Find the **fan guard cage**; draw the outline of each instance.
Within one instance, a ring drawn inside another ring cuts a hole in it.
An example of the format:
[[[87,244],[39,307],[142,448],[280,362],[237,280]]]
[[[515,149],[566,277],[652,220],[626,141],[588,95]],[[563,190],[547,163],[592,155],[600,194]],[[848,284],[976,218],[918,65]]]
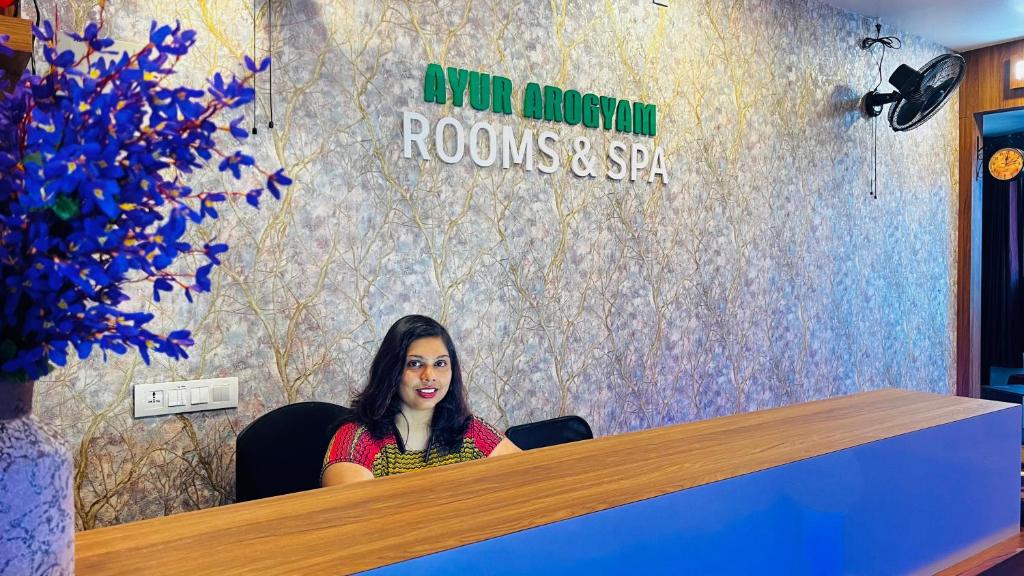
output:
[[[942,108],[962,81],[966,67],[964,58],[957,54],[943,54],[929,61],[921,70],[922,78],[918,88],[901,95],[900,99],[890,106],[888,119],[893,131],[908,131],[920,126]]]

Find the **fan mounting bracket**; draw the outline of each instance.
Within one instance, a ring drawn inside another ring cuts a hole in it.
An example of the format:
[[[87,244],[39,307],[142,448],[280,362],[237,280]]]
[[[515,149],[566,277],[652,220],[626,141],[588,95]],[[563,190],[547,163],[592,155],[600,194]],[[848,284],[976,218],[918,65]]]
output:
[[[901,97],[900,92],[882,93],[872,90],[867,93],[863,100],[863,108],[866,115],[873,118],[878,116],[882,113],[884,105],[898,101]]]

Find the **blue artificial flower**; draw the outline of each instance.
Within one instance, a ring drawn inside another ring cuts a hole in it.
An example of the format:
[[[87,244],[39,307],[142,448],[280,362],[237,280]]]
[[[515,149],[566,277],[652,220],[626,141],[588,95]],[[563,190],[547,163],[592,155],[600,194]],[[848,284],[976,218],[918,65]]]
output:
[[[267,188],[276,199],[280,199],[280,190],[278,187],[278,183],[282,186],[287,186],[292,184],[292,180],[284,174],[283,169],[279,169],[279,170],[270,175],[267,180]]]
[[[218,167],[218,170],[222,172],[227,171],[231,172],[235,179],[240,179],[242,166],[252,166],[256,163],[252,157],[242,153],[241,151],[235,151],[232,155],[225,157]]]
[[[257,66],[253,59],[246,54],[244,57],[244,63],[247,70],[252,73],[259,73],[265,71],[269,66],[271,62],[270,57],[265,57]]]
[[[185,240],[188,226],[220,217],[216,206],[241,193],[191,189],[177,175],[210,169],[218,156],[217,169],[241,180],[244,173],[257,168],[254,158],[237,150],[223,150],[215,135],[224,130],[240,141],[247,136],[240,116],[225,124],[219,119],[224,110],[238,108],[253,100],[252,77],[270,65],[245,57],[245,77],[214,75],[202,90],[169,82],[176,63],[196,41],[195,31],[152,23],[148,44],[133,54],[109,52],[113,42],[103,36],[101,24],[88,23],[83,31],[66,34],[82,50],[58,50],[54,26],[46,21],[34,30],[50,69],[43,77],[27,74],[6,93],[0,93],[0,335],[0,372],[34,378],[46,373],[51,365],[65,365],[70,347],[83,360],[96,349],[121,355],[133,347],[148,364],[154,352],[176,359],[187,358],[186,348],[194,344],[190,332],[178,329],[164,336],[145,329],[153,314],[124,310],[130,303],[128,284],[145,279],[152,281],[154,301],[179,288],[190,303],[194,292],[210,291],[212,271],[228,248],[224,243],[208,243],[196,250]],[[264,189],[279,198],[280,188],[292,182],[280,169],[266,177],[266,185],[244,193],[246,203],[258,208]],[[190,253],[207,259],[192,273],[174,263]],[[21,120],[31,110],[27,123]]]
[[[230,108],[238,108],[252,101],[255,97],[255,93],[254,89],[245,84],[245,80],[233,76],[230,81],[226,82],[219,72],[214,75],[213,79],[208,80],[208,85],[207,91],[217,102]]]
[[[260,198],[262,194],[263,189],[259,188],[249,190],[246,194],[246,202],[256,208],[259,208],[259,204]]]
[[[37,39],[45,43],[53,42],[55,37],[54,29],[50,21],[48,20],[43,22],[43,28],[41,29],[34,25],[33,26],[33,32]]]
[[[249,134],[246,130],[241,128],[240,125],[245,118],[241,116],[231,122],[229,127],[230,132],[236,139],[241,140],[248,138]]]
[[[114,44],[113,40],[106,38],[102,38],[98,37],[100,30],[99,24],[95,22],[90,22],[86,27],[82,34],[72,33],[66,34],[71,38],[79,42],[85,42],[93,51],[100,52]]]

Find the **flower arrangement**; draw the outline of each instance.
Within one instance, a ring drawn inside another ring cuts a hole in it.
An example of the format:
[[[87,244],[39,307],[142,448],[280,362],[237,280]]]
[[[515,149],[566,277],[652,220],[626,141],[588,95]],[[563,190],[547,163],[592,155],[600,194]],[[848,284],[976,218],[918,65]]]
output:
[[[269,64],[246,58],[244,76],[215,74],[203,89],[171,85],[175,66],[195,42],[195,31],[152,23],[147,44],[135,53],[110,51],[114,41],[102,36],[102,14],[99,23],[90,23],[81,34],[67,34],[83,51],[60,50],[50,21],[34,31],[49,69],[39,77],[26,71],[9,92],[0,92],[0,379],[37,379],[53,365],[64,366],[70,347],[84,360],[94,348],[121,354],[135,347],[147,364],[153,351],[178,360],[193,342],[187,329],[158,335],[145,327],[154,318],[150,312],[126,310],[128,285],[151,284],[154,301],[178,287],[191,303],[193,293],[210,290],[210,272],[228,246],[214,241],[197,247],[183,240],[187,228],[218,217],[217,205],[241,196],[256,209],[265,190],[278,199],[282,187],[292,183],[282,170],[267,172],[259,168],[252,157],[237,150],[222,150],[220,142],[247,138],[240,116],[228,122],[220,120],[228,112],[253,101],[252,78]],[[184,182],[184,176],[212,165],[243,183],[243,173],[252,174],[259,185],[249,190],[195,191]],[[0,35],[0,53],[7,39]]]

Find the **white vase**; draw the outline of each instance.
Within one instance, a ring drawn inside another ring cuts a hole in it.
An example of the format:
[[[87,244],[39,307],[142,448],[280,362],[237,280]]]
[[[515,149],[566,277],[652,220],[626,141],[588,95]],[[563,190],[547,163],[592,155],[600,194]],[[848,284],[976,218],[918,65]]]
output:
[[[31,413],[33,382],[14,382],[0,378],[0,576],[70,575],[74,573],[74,508],[71,485],[72,462],[67,445],[52,428],[39,422]]]

